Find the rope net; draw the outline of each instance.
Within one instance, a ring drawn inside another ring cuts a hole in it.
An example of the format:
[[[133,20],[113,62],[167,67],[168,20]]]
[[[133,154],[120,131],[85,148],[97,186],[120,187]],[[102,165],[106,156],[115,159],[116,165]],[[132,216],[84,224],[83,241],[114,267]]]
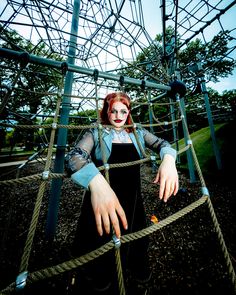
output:
[[[12,171],[3,174],[0,182],[5,197],[8,193],[7,188],[19,185],[24,185],[29,188],[32,182],[40,182],[36,197],[30,224],[19,233],[24,237],[24,249],[19,264],[20,275],[28,271],[37,227],[40,227],[40,214],[44,199],[50,190],[49,182],[53,179],[61,181],[66,178],[65,174],[54,170],[52,166],[54,149],[58,147],[56,139],[60,138],[60,132],[64,134],[62,147],[67,150],[66,142],[70,144],[79,139],[84,129],[98,127],[94,113],[88,111],[100,108],[105,93],[119,89],[126,90],[127,84],[138,86],[138,90],[130,88],[132,103],[141,111],[146,107],[152,115],[145,121],[138,121],[140,116],[134,117],[134,122],[155,131],[158,136],[165,132],[174,146],[178,140],[176,131],[180,122],[188,130],[183,109],[177,98],[173,103],[167,96],[168,84],[176,75],[178,56],[178,50],[182,49],[192,40],[200,36],[206,45],[209,41],[211,28],[214,22],[215,35],[221,31],[228,35],[231,41],[226,54],[222,58],[232,60],[235,53],[235,27],[224,26],[225,16],[234,7],[235,1],[230,3],[210,1],[177,1],[178,5],[170,1],[163,2],[159,8],[164,15],[162,26],[163,39],[162,50],[157,46],[155,38],[151,37],[145,25],[145,1],[78,1],[80,13],[78,19],[73,20],[78,22],[77,32],[70,28],[75,8],[73,1],[2,1],[0,8],[1,49],[9,49],[9,51],[0,51],[2,69],[11,74],[11,83],[1,71],[1,130],[14,130],[15,134],[23,132],[39,139],[38,149],[25,163],[14,170],[16,177],[9,179],[8,173],[12,175]],[[235,275],[226,246],[207,191],[190,136],[187,131],[188,144],[182,149],[178,150],[178,154],[191,151],[202,192],[201,197],[181,210],[142,231],[122,237],[121,243],[127,243],[151,234],[191,212],[205,203],[209,208],[214,227],[220,242],[232,284],[235,289]],[[74,269],[114,248],[114,243],[110,242],[103,247],[81,257],[28,273],[27,284],[58,275]],[[43,169],[34,175],[22,175],[20,170],[35,158]],[[26,51],[23,44],[15,42],[11,34],[15,31],[21,32],[24,25],[23,37],[31,44],[26,55],[21,54]],[[116,256],[120,294],[125,294],[124,285],[118,250]],[[7,214],[9,223],[5,226],[2,244],[4,249],[14,209],[10,209]],[[167,36],[169,24],[174,29],[174,33],[179,36],[179,43],[171,43]],[[131,69],[138,74],[132,81],[122,75]],[[13,292],[16,286],[12,283],[2,290],[2,294]],[[65,78],[68,73],[73,73],[70,90],[63,83],[68,84]],[[138,163],[153,163],[153,155],[148,153],[146,158]],[[41,76],[47,77],[49,85],[38,85]],[[139,57],[146,54],[147,46],[150,50],[149,59],[139,61]],[[155,106],[162,106],[165,110],[160,116],[155,110]],[[68,108],[68,117],[63,120],[61,110]],[[23,101],[16,112],[15,105],[17,100]],[[148,81],[155,84],[147,88]],[[31,80],[30,88],[25,82]],[[206,67],[210,68],[214,65],[209,63]],[[132,165],[137,163],[126,163],[123,165]],[[68,57],[68,51],[74,54]],[[107,168],[101,165],[100,170]],[[195,61],[202,60],[198,56]],[[117,165],[109,166],[115,169]],[[15,199],[13,194],[10,198]],[[63,63],[67,59],[68,63]]]

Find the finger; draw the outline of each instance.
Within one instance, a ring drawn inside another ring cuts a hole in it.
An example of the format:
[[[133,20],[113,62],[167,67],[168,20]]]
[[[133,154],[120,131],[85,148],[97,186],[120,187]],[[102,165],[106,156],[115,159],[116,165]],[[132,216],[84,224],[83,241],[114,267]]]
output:
[[[116,213],[114,210],[114,213],[110,214],[111,224],[112,222],[113,229],[117,238],[119,239],[121,235],[120,227],[118,218]]]
[[[105,231],[108,235],[110,232],[110,221],[109,216],[106,212],[102,214],[102,218],[103,226],[105,230]]]
[[[129,229],[128,228],[128,224],[126,216],[124,211],[122,207],[120,205],[117,209],[117,213],[120,218],[120,219],[125,230]]]
[[[167,181],[166,183],[164,195],[164,202],[168,202],[167,201],[170,196],[172,192],[170,185]]]
[[[178,193],[179,187],[179,183],[177,179],[175,186],[174,193],[172,194],[176,195]]]
[[[176,195],[176,194],[178,191],[178,178],[177,181],[174,182],[174,184],[169,184],[168,182],[166,183],[165,194],[164,201],[167,201],[168,200],[170,196],[175,195]]]
[[[100,214],[96,214],[95,217],[96,224],[97,230],[100,236],[104,235],[103,234],[103,232],[101,220],[101,215]]]
[[[159,172],[158,172],[155,179],[154,179],[153,183],[158,183],[159,179]]]
[[[159,193],[159,197],[162,201],[164,193],[165,189],[165,182],[162,178],[160,182]]]

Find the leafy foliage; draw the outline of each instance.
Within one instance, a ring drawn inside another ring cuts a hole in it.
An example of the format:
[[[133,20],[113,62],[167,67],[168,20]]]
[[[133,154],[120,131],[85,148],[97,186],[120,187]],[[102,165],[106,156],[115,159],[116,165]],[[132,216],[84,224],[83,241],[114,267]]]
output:
[[[179,70],[181,77],[176,77],[184,82],[188,90],[185,99],[188,121],[190,132],[197,130],[208,125],[204,97],[198,79],[204,75],[206,81],[218,82],[220,78],[226,77],[233,73],[236,63],[235,61],[227,57],[229,50],[229,43],[232,38],[229,31],[223,31],[213,37],[211,41],[206,43],[199,39],[189,42],[184,48],[180,42],[180,38],[177,34],[176,43],[172,39],[175,33],[173,27],[168,27],[165,36],[160,34],[156,36],[154,44],[142,51],[131,65],[123,70],[121,74],[140,79],[145,79],[166,84],[170,83],[175,77],[175,70]],[[235,90],[230,91],[226,91],[221,95],[216,91],[210,89],[208,94],[213,114],[214,120],[232,120],[235,116]],[[134,117],[144,121],[148,121],[148,107],[140,107],[133,111]],[[132,92],[137,101],[142,102],[142,90],[145,94],[145,90],[137,86],[127,87],[127,90]],[[161,102],[166,102],[166,97],[163,99],[157,96],[161,93],[157,91],[152,91],[152,97],[157,97],[156,101]],[[161,119],[164,115],[162,106],[155,106],[155,111]],[[182,127],[180,127],[179,134],[181,135]],[[167,47],[163,50],[163,44]],[[166,73],[170,74],[167,77]],[[168,112],[165,107],[165,111]]]
[[[194,84],[199,71],[191,71],[190,69],[197,63],[201,62],[201,73],[203,72],[209,81],[218,82],[220,78],[226,77],[232,73],[236,63],[234,60],[227,57],[229,50],[228,45],[232,38],[230,35],[229,31],[222,31],[214,37],[210,42],[206,43],[199,39],[190,42],[182,49],[179,36],[176,36],[176,41],[172,41],[171,39],[174,33],[174,29],[170,27],[166,29],[165,44],[163,41],[163,35],[157,35],[153,44],[146,48],[138,55],[136,60],[128,67],[122,70],[120,74],[135,78],[142,79],[146,78],[150,81],[167,84],[174,78],[174,71],[178,69],[181,75],[181,80],[185,82],[187,87],[191,88]],[[132,90],[140,91],[141,90],[133,86]],[[164,43],[167,47],[163,50]]]
[[[1,100],[5,99],[4,106],[1,115],[1,120],[11,120],[11,122],[17,122],[20,124],[26,124],[30,125],[36,123],[36,118],[35,114],[40,113],[44,115],[48,115],[55,110],[55,105],[57,98],[57,92],[61,82],[61,75],[53,69],[49,67],[27,63],[27,60],[22,59],[18,61],[11,59],[1,59],[0,64]],[[62,61],[62,58],[57,54],[49,51],[46,44],[42,41],[39,41],[37,45],[35,45],[21,37],[17,32],[4,29],[0,27],[2,41],[0,45],[4,48],[11,49],[24,53],[28,53],[43,57],[50,58],[55,60]],[[34,132],[21,132],[22,136],[26,138],[26,149],[32,149],[32,144],[34,141]],[[6,88],[10,95],[6,95]],[[17,77],[19,73],[21,74]]]
[[[204,73],[207,78],[207,81],[218,82],[220,78],[226,77],[232,73],[235,67],[236,63],[234,60],[228,58],[227,55],[229,50],[228,45],[232,38],[227,30],[214,36],[212,40],[208,43],[204,43],[199,39],[189,42],[186,48],[180,51],[178,56],[179,60],[179,66],[181,73],[183,81],[191,85],[193,84],[196,78],[196,74]],[[196,71],[190,72],[190,66],[200,62],[201,64],[200,68]]]
[[[208,96],[210,104],[211,113],[212,119],[213,117],[214,122],[226,122],[235,120],[236,118],[235,105],[236,107],[236,89],[232,90],[226,90],[220,95],[216,90],[208,89]],[[189,93],[186,97],[186,101],[187,101],[186,105],[188,124],[189,130],[192,132],[204,127],[208,126],[208,121],[207,114],[205,106],[205,101],[202,93],[198,93],[193,95]]]

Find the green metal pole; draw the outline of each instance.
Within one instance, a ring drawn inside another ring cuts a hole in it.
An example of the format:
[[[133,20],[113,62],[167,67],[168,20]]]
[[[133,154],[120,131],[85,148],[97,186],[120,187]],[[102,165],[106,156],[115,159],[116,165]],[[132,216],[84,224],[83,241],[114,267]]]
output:
[[[192,154],[190,149],[189,148],[186,152],[188,165],[190,180],[191,183],[197,182],[196,181],[194,166],[193,161]],[[188,143],[188,130],[186,129],[187,121],[185,105],[184,98],[177,98],[180,99],[180,103],[181,107],[184,117],[186,124],[186,125],[182,122],[184,137],[186,146]]]
[[[179,151],[178,135],[178,131],[177,124],[173,122],[176,120],[175,109],[173,105],[173,101],[170,97],[169,99],[170,105],[171,119],[173,123],[172,124],[173,134],[175,146],[177,151]],[[177,159],[177,163],[180,163],[180,158],[178,154]]]
[[[209,125],[210,129],[211,137],[216,160],[218,170],[221,170],[222,168],[221,156],[219,151],[215,135],[214,125],[211,113],[211,108],[210,106],[208,93],[206,87],[205,79],[203,73],[199,78],[200,80],[202,91],[204,98],[207,115]]]
[[[150,128],[150,132],[154,134],[153,121],[153,117],[151,109],[152,105],[151,104],[151,94],[149,89],[148,94],[149,110],[149,116]],[[152,173],[156,173],[157,171],[157,165],[155,161],[152,161]],[[151,151],[151,155],[154,155],[154,153],[155,152]]]
[[[52,240],[55,234],[58,216],[59,202],[61,193],[62,179],[53,179],[51,186],[51,194],[49,202],[48,214],[47,218],[46,233],[48,239]],[[70,39],[69,46],[69,50],[67,62],[73,65],[75,62],[75,58],[77,42],[78,27],[80,10],[80,0],[74,0],[73,13],[72,18]],[[58,134],[56,154],[54,166],[54,173],[64,173],[64,161],[67,138],[68,129],[64,128],[58,129]],[[65,82],[64,91],[65,96],[63,96],[61,108],[60,124],[67,125],[69,121],[70,104],[71,100],[70,96],[66,96],[71,94],[72,92],[73,76],[73,72],[67,71]]]
[[[29,54],[29,63],[55,68],[60,70],[62,65],[65,62],[62,62],[51,59],[39,57],[35,55]],[[0,58],[6,58],[10,59],[19,60],[21,59],[22,55],[25,55],[25,53],[4,48],[0,48]],[[70,64],[68,61],[68,71],[69,71],[86,75],[90,76],[94,76],[94,69],[82,67],[79,66],[74,64]],[[104,72],[100,71],[98,73],[98,77],[106,80],[110,80],[120,82],[121,75],[112,74],[108,72]],[[166,85],[160,84],[146,80],[145,83],[145,87],[147,87],[166,91],[170,91],[171,90],[170,86]],[[133,85],[142,86],[143,80],[139,79],[137,79],[125,76],[122,76],[124,80],[123,79],[123,84],[129,84]]]

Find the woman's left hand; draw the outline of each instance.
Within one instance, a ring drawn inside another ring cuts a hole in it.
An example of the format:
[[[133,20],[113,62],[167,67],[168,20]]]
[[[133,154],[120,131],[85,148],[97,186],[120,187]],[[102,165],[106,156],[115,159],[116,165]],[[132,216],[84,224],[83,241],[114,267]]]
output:
[[[176,170],[175,160],[171,155],[167,154],[166,154],[163,159],[157,173],[156,178],[155,178],[153,183],[159,183],[160,185],[159,194],[159,198],[164,200],[164,202],[168,202],[167,201],[171,195],[176,195],[178,191],[179,187],[179,183],[177,169]]]

